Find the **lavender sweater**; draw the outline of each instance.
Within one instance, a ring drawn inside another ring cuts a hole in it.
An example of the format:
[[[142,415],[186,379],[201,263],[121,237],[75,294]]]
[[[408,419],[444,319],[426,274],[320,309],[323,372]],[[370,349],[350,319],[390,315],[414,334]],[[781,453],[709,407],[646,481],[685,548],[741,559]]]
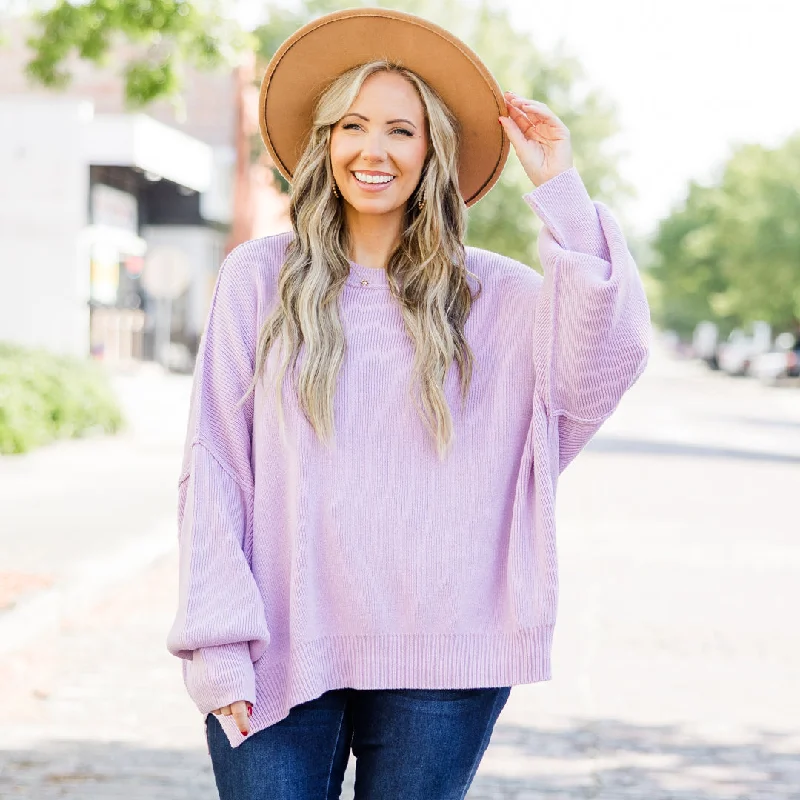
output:
[[[472,307],[464,332],[476,358],[467,406],[461,408],[457,368],[452,367],[444,384],[456,431],[452,451],[443,462],[406,395],[414,353],[383,271],[353,264],[339,304],[348,347],[335,394],[336,447],[329,450],[319,443],[291,393],[285,391],[286,439],[279,432],[272,388],[261,385],[239,410],[233,408],[252,378],[258,329],[276,300],[277,277],[291,232],[245,242],[229,255],[220,270],[196,364],[178,501],[180,570],[178,608],[166,641],[169,652],[181,658],[186,689],[202,714],[240,699],[253,702],[252,734],[286,717],[291,707],[333,688],[468,688],[548,681],[558,588],[554,510],[558,476],[606,420],[646,365],[650,330],[649,311],[640,278],[617,221],[605,205],[592,201],[574,167],[523,196],[544,223],[538,242],[544,277],[516,260],[468,246],[466,267],[480,278],[484,292]],[[233,748],[245,741],[232,717],[220,716],[221,723]]]

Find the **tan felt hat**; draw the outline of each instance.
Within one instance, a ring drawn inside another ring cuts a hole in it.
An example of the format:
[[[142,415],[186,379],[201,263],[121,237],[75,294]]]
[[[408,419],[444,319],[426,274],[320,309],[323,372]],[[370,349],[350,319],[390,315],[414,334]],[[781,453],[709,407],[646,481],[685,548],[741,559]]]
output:
[[[355,8],[324,15],[300,28],[282,44],[268,64],[261,86],[259,105],[260,127],[262,138],[279,171],[290,182],[311,128],[313,107],[321,92],[337,77],[349,69],[372,60],[383,59],[400,64],[416,73],[437,91],[462,126],[462,139],[459,157],[459,187],[466,205],[472,205],[485,195],[499,178],[508,156],[510,143],[497,118],[507,114],[502,91],[493,76],[475,53],[460,40],[442,28],[416,15],[380,8]]]

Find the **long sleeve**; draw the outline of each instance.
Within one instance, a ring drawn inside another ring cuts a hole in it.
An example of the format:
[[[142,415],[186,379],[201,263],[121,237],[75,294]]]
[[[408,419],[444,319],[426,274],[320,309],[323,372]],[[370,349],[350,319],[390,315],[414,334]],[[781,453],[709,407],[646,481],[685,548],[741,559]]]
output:
[[[188,692],[203,714],[240,699],[256,703],[253,664],[263,653],[270,640],[261,593],[255,581],[246,555],[252,540],[254,483],[251,459],[253,394],[237,408],[237,402],[245,393],[252,377],[257,333],[258,297],[254,278],[255,265],[249,263],[241,247],[233,251],[220,268],[195,366],[184,455],[178,490],[179,591],[177,612],[167,638],[167,650],[183,660],[183,674]]]
[[[649,356],[650,313],[642,282],[617,220],[603,203],[592,201],[575,167],[540,185],[523,197],[544,222],[538,245],[544,276],[536,302],[534,330],[534,350],[537,394],[546,410],[553,437],[558,439],[559,473],[571,462],[616,408],[622,397],[643,372]]]

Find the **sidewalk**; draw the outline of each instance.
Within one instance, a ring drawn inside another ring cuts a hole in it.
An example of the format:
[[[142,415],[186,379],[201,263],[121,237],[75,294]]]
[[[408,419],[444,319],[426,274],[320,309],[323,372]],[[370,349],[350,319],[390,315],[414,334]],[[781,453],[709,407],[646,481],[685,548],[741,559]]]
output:
[[[139,800],[210,800],[216,797],[203,735],[202,718],[188,700],[181,679],[179,663],[167,653],[164,643],[175,601],[177,560],[174,552],[160,558],[141,573],[117,585],[112,592],[79,613],[64,615],[56,632],[38,638],[0,663],[0,798],[88,800],[92,798]]]
[[[164,642],[177,594],[176,499],[192,376],[171,374],[147,362],[134,371],[110,376],[131,427],[117,436],[58,442],[22,456],[0,458],[0,503],[4,510],[0,547],[0,798],[50,798],[211,799],[216,797],[198,715],[183,688],[179,663],[167,653]]]
[[[137,571],[164,552],[175,542],[175,503],[192,376],[168,374],[155,364],[146,363],[133,373],[112,375],[112,382],[131,426],[119,435],[60,441],[23,455],[0,457],[0,506],[4,510],[0,536],[0,652],[11,649],[48,624],[52,625],[65,604],[83,602],[107,588],[110,582]]]

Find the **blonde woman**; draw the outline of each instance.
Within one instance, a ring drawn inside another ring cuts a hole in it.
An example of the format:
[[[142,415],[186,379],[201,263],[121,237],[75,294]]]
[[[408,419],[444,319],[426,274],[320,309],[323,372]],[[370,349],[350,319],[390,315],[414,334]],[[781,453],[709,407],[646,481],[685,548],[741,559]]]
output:
[[[376,8],[328,14],[297,31],[276,53],[263,80],[260,103],[262,137],[276,164],[291,183],[291,232],[250,241],[233,250],[221,267],[196,366],[179,498],[180,595],[167,646],[182,662],[187,690],[205,719],[208,747],[221,799],[338,799],[350,751],[355,757],[357,800],[442,800],[465,797],[513,685],[548,680],[558,589],[554,513],[557,478],[612,412],[646,365],[650,315],[638,273],[615,218],[603,204],[592,202],[572,162],[569,131],[545,104],[501,91],[480,59],[453,35],[417,17]],[[532,184],[523,201],[544,220],[538,244],[545,276],[500,254],[465,246],[466,208],[489,192],[513,146]]]

